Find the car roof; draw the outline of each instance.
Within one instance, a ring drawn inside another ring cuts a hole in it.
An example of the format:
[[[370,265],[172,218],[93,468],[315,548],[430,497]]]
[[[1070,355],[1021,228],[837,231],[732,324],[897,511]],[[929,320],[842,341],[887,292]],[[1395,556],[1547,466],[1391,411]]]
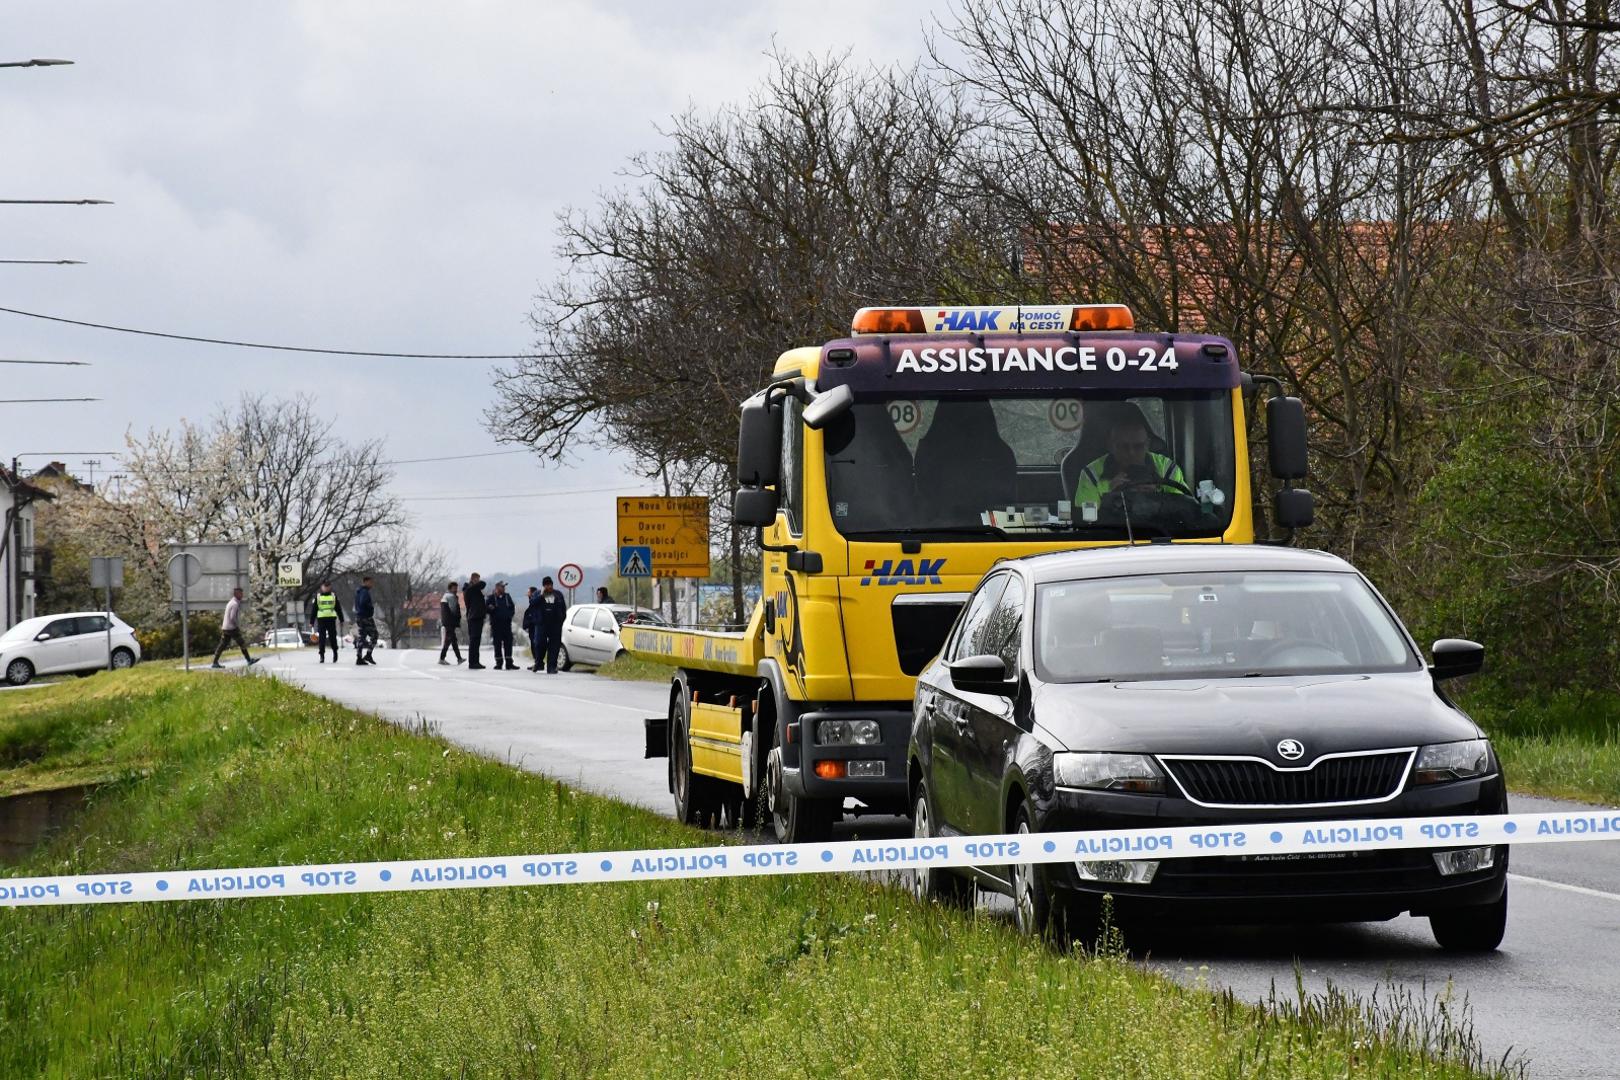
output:
[[[1187,544],[1155,543],[1080,549],[1030,555],[1002,561],[999,565],[1019,568],[1037,582],[1192,572],[1279,571],[1356,572],[1351,564],[1327,552],[1269,545]]]

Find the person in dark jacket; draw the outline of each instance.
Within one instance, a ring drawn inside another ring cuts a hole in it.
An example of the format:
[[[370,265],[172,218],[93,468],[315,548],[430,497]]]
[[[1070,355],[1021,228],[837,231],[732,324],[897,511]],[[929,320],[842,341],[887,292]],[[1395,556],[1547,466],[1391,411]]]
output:
[[[355,620],[355,649],[357,666],[376,665],[372,653],[379,638],[375,618],[375,607],[372,595],[372,576],[362,576],[362,581],[355,594],[353,613]]]
[[[487,614],[487,604],[484,594],[485,584],[478,573],[471,573],[467,583],[463,586],[462,593],[468,630],[468,669],[481,669],[485,667],[480,661],[480,650],[483,628]]]
[[[542,626],[542,606],[540,600],[541,592],[535,586],[529,586],[527,593],[527,605],[522,618],[522,627],[528,637],[531,656],[534,660],[529,669],[536,672],[540,671],[543,651],[541,644]]]
[[[494,592],[487,604],[492,647],[494,654],[494,667],[498,670],[517,670],[512,660],[513,640],[512,622],[516,613],[515,604],[512,597],[506,591],[506,583],[502,581],[495,584]]]
[[[452,579],[448,584],[447,591],[441,596],[440,619],[442,640],[439,664],[448,666],[446,655],[448,651],[454,650],[457,665],[464,662],[458,645],[457,635],[461,622],[461,606],[456,582]]]
[[[559,649],[561,645],[561,636],[567,608],[566,598],[553,588],[552,579],[548,576],[542,579],[542,590],[539,595],[541,632],[538,651],[535,657],[537,671],[543,654],[547,673],[556,675]]]
[[[324,663],[328,642],[332,652],[333,663],[337,663],[339,642],[338,634],[339,624],[346,620],[340,604],[328,581],[323,581],[314,597],[310,600],[307,611],[310,622],[317,628],[320,662]]]

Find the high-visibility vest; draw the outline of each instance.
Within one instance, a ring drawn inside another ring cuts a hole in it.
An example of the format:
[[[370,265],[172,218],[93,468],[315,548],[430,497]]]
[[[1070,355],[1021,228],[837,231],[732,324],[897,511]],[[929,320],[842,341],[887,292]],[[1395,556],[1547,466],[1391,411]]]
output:
[[[337,598],[335,593],[318,593],[316,599],[316,608],[317,618],[325,619],[337,617]]]
[[[1112,488],[1103,472],[1106,468],[1107,454],[1089,463],[1082,469],[1074,497],[1076,503],[1095,503]],[[1170,493],[1184,493],[1185,479],[1179,466],[1168,456],[1150,452],[1147,456],[1150,467],[1160,479],[1175,482],[1161,486],[1158,490]]]

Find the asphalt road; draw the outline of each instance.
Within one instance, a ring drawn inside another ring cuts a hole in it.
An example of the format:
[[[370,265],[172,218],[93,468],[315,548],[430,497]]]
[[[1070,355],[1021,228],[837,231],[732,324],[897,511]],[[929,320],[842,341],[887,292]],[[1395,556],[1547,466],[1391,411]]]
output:
[[[1452,957],[1436,949],[1426,920],[1406,917],[1378,924],[1203,929],[1195,933],[1169,928],[1131,939],[1151,964],[1176,977],[1230,987],[1246,1000],[1293,995],[1297,967],[1308,990],[1320,991],[1329,984],[1381,1002],[1402,991],[1428,1001],[1469,1002],[1475,1031],[1490,1056],[1524,1059],[1533,1077],[1620,1077],[1620,844],[1588,843],[1516,847],[1511,857],[1509,926],[1502,950],[1484,957]],[[378,650],[376,668],[356,668],[347,649],[340,663],[321,665],[312,651],[265,655],[259,671],[298,682],[314,692],[401,723],[429,722],[442,737],[476,752],[662,813],[671,813],[664,760],[645,760],[642,718],[663,713],[667,690],[660,684],[609,681],[581,672],[549,675],[440,666],[429,652]],[[894,836],[909,827],[899,818],[858,819],[840,828],[840,835]],[[1558,810],[1569,805],[1517,795],[1511,805],[1521,811]]]

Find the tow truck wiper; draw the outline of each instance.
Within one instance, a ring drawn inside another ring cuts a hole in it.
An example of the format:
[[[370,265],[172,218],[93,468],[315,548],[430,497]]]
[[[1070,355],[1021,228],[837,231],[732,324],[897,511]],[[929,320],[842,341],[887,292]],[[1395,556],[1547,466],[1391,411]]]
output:
[[[875,529],[850,532],[845,534],[850,539],[882,538],[894,536],[963,535],[974,535],[1004,537],[1008,534],[1000,527],[980,524],[932,527],[906,527],[890,529]]]

